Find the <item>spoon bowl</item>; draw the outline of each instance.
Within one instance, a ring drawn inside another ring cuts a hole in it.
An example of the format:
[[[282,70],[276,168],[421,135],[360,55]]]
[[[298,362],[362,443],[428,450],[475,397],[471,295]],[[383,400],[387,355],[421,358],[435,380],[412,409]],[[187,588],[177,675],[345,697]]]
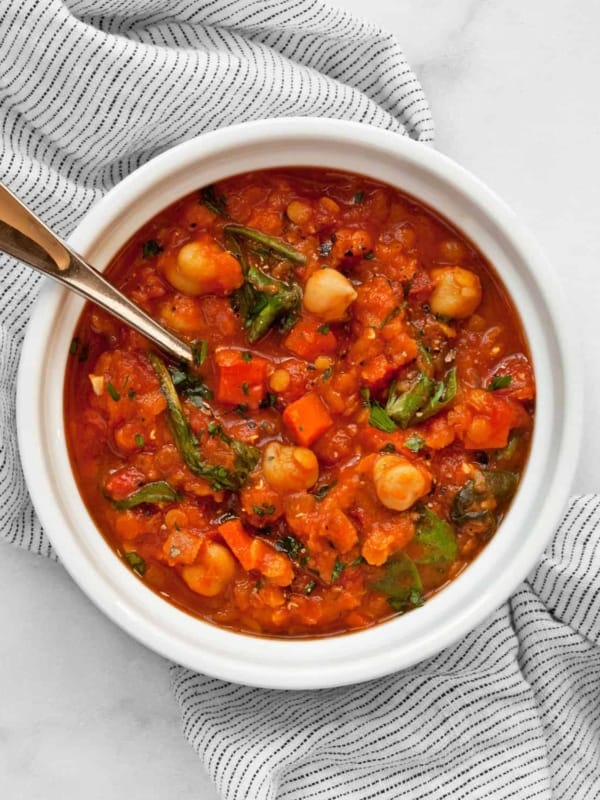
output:
[[[55,234],[5,186],[0,183],[0,250],[18,259],[22,262],[55,280],[129,325],[143,335],[176,360],[193,364],[193,354],[190,347],[164,328],[106,280],[100,273]]]

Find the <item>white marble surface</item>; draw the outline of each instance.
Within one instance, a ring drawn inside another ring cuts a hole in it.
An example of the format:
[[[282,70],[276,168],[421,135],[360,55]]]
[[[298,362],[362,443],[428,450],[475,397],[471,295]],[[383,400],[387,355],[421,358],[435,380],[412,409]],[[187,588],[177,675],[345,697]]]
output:
[[[596,99],[600,71],[600,4],[595,0],[568,3],[563,0],[369,0],[337,0],[335,4],[368,16],[397,33],[430,98],[437,126],[437,147],[473,171],[509,202],[536,235],[564,281],[565,302],[571,303],[587,345],[582,350],[585,369],[587,448],[580,461],[576,492],[593,491],[598,487],[596,460],[600,447],[600,339],[596,326],[600,301],[600,236],[598,232],[600,201],[600,105]],[[0,796],[9,800],[68,800],[85,796],[87,800],[133,800],[154,798],[215,800],[216,794],[195,755],[181,734],[177,709],[170,694],[167,663],[123,634],[88,602],[60,566],[0,544]]]

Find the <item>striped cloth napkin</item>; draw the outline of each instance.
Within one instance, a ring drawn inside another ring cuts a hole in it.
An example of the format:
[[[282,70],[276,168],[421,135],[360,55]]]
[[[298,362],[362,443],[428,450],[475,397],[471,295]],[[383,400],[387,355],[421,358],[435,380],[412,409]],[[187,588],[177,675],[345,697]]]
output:
[[[367,684],[314,692],[266,691],[228,684],[172,666],[172,683],[183,717],[184,731],[225,800],[353,800],[555,798],[591,800],[600,796],[600,498],[575,497],[541,564],[504,607],[457,645],[411,669]],[[394,37],[318,0],[4,0],[0,11],[0,178],[58,232],[67,236],[90,206],[122,177],[163,150],[201,132],[243,120],[286,115],[330,116],[361,121],[427,142],[434,136],[428,104]],[[10,259],[0,257],[0,535],[39,554],[55,557],[31,506],[19,465],[15,428],[15,374],[25,325],[41,279],[27,270],[10,271]]]

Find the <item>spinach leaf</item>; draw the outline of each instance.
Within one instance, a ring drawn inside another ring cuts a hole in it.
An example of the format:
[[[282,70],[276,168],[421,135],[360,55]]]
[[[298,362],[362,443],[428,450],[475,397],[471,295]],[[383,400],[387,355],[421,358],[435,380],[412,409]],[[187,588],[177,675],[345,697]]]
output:
[[[121,500],[115,500],[107,495],[107,499],[119,510],[125,510],[130,509],[145,503],[153,503],[174,502],[181,499],[180,495],[165,481],[156,481],[142,486],[127,497]]]
[[[390,433],[394,432],[397,428],[396,424],[391,418],[385,409],[380,406],[377,402],[370,403],[370,409],[369,424],[383,432]]]
[[[146,573],[146,562],[139,554],[134,551],[131,551],[124,554],[124,558],[131,568],[135,572],[142,576]]]
[[[412,555],[417,564],[448,564],[456,559],[458,552],[457,540],[453,527],[427,508],[423,507],[421,511],[421,518],[417,526],[414,541],[419,547],[419,555]]]
[[[492,510],[488,507],[490,499],[495,499],[499,505],[506,503],[513,495],[518,483],[518,473],[502,470],[488,471],[480,471],[474,479],[468,480],[455,496],[450,514],[451,519],[455,524],[460,525],[470,522],[479,521],[487,522],[490,529],[495,528],[497,507]]]
[[[434,392],[435,382],[421,371],[407,390],[401,393],[397,392],[397,385],[395,381],[390,388],[385,409],[391,419],[405,429],[415,420],[418,412],[428,404]]]
[[[407,608],[417,606],[422,603],[422,582],[414,561],[404,553],[400,553],[388,560],[384,567],[384,574],[376,581],[370,584],[370,588],[380,592],[387,596],[388,602],[395,611],[403,611]]]
[[[393,383],[390,389],[385,409],[390,418],[404,429],[415,423],[424,421],[439,413],[451,403],[456,395],[457,387],[456,369],[452,368],[446,374],[443,380],[439,381],[434,380],[421,371],[404,392],[398,393],[397,384]]]
[[[224,195],[217,196],[215,185],[210,185],[200,189],[200,202],[215,214],[224,218],[229,218],[226,206],[226,199]]]
[[[164,362],[155,353],[149,353],[148,358],[159,380],[161,390],[166,400],[169,428],[181,457],[191,471],[196,475],[207,480],[215,491],[227,490],[232,491],[239,491],[258,462],[261,453],[257,449],[235,439],[222,432],[221,437],[231,448],[235,455],[235,471],[230,470],[221,465],[213,465],[205,462],[197,446],[197,440],[183,412],[172,377]]]
[[[231,224],[225,226],[224,232],[229,249],[239,260],[245,280],[243,286],[234,293],[232,300],[233,308],[241,314],[249,343],[254,343],[265,335],[277,320],[282,331],[287,331],[297,320],[302,298],[302,294],[299,284],[294,281],[285,281],[274,278],[264,271],[268,261],[275,256],[296,264],[305,264],[306,257],[280,240],[253,229]]]

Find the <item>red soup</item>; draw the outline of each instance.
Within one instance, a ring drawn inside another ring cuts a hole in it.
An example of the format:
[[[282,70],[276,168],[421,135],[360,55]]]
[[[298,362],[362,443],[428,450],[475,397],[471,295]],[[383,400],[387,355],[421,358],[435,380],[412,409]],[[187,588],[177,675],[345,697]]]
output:
[[[72,466],[89,511],[116,554],[151,589],[196,617],[234,630],[286,637],[331,634],[364,628],[420,605],[467,567],[494,534],[515,491],[528,453],[533,421],[534,379],[518,315],[497,277],[473,244],[428,208],[395,189],[360,176],[316,169],[279,169],[235,176],[184,198],[160,213],[132,238],[109,266],[108,277],[148,313],[194,346],[195,367],[171,363],[140,336],[93,306],[86,306],[76,330],[66,375],[65,418]]]

